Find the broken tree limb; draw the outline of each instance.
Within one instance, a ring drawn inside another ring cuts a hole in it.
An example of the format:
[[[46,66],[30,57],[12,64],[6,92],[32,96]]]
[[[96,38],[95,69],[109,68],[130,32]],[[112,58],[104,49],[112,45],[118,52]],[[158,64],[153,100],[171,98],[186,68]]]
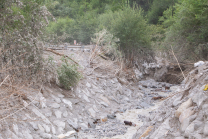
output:
[[[46,47],[45,51],[48,51],[60,56],[63,56],[68,58],[72,61],[78,65],[79,65],[77,62],[68,56],[57,52],[51,49],[47,48]]]

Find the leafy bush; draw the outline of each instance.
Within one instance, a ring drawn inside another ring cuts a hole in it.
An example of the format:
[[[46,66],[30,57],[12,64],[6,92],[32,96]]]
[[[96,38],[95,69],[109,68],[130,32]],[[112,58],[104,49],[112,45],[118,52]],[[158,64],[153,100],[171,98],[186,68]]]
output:
[[[43,80],[41,79],[37,79],[42,72],[43,66],[42,59],[43,45],[42,41],[40,41],[43,36],[43,31],[44,27],[48,24],[48,17],[51,16],[46,7],[42,5],[42,0],[1,0],[0,5],[0,45],[1,55],[0,62],[1,66],[0,71],[4,69],[9,69],[7,74],[12,74],[13,77],[17,77],[19,81],[22,78],[30,80]]]
[[[70,89],[70,88],[75,86],[79,81],[81,77],[81,75],[78,71],[78,69],[77,65],[73,64],[70,64],[66,61],[69,59],[64,58],[62,59],[63,63],[58,69],[57,71],[58,75],[59,82],[61,87],[65,88],[66,89]]]
[[[134,61],[136,56],[138,56],[143,60],[148,57],[148,60],[152,55],[151,51],[150,34],[150,29],[148,25],[143,16],[143,13],[141,9],[136,8],[132,8],[128,6],[123,8],[123,10],[120,10],[115,12],[111,12],[104,14],[100,16],[100,23],[99,28],[107,28],[114,37],[119,39],[117,43],[119,46],[119,50],[121,50],[128,61]]]
[[[168,21],[168,22],[172,21],[168,29],[166,40],[166,44],[173,45],[174,49],[175,48],[176,52],[180,52],[179,55],[183,55],[183,59],[190,59],[194,60],[203,59],[203,58],[207,59],[208,49],[207,45],[208,39],[208,14],[207,16],[208,10],[208,4],[206,0],[181,0],[175,7],[175,13],[173,17],[167,18],[166,19],[164,23]]]
[[[163,12],[167,9],[173,6],[177,1],[178,0],[154,0],[149,11],[148,12],[148,22],[152,24],[157,24],[160,17],[163,16]]]

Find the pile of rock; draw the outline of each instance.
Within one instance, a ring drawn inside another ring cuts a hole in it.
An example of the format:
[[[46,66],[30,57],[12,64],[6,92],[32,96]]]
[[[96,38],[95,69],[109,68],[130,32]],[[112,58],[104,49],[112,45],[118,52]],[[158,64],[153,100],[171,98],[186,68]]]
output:
[[[180,90],[168,98],[163,103],[160,108],[155,111],[151,112],[149,117],[146,117],[146,122],[134,136],[133,138],[148,138],[152,139],[173,138],[177,139],[192,138],[200,139],[203,138],[208,138],[208,118],[207,120],[208,114],[208,92],[206,86],[208,82],[208,62],[203,63],[205,64],[199,66],[189,73],[189,74],[186,78],[182,83]],[[150,128],[151,126],[151,130],[149,130]]]

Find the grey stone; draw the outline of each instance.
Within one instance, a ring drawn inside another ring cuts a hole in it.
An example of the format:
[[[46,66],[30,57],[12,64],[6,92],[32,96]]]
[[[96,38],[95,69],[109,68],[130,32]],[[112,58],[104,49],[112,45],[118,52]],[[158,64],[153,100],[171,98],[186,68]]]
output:
[[[7,138],[16,139],[20,139],[16,136],[18,135],[16,135],[11,131],[8,129],[7,128],[6,134]]]
[[[37,115],[37,116],[42,118],[44,122],[47,122],[45,123],[50,124],[50,121],[41,113],[36,109],[35,108],[31,110]]]
[[[102,100],[109,105],[110,105],[110,103],[108,99],[102,95],[100,95],[100,99]]]
[[[56,135],[56,131],[54,126],[52,126],[52,132],[55,136]]]
[[[50,96],[58,103],[61,103],[61,99],[60,98],[53,95]]]
[[[91,108],[88,110],[91,116],[94,117],[96,116],[96,112]]]
[[[62,112],[58,110],[55,110],[54,115],[55,113],[56,118],[61,118],[62,116]]]
[[[72,109],[72,102],[71,101],[67,99],[63,99],[62,101],[66,104]]]
[[[17,124],[13,124],[13,131],[16,132],[14,133],[18,135],[19,133],[18,125]]]
[[[110,115],[107,115],[107,118],[110,119],[115,119],[116,117],[116,115],[114,114]]]
[[[57,109],[60,108],[60,104],[56,103],[52,103],[50,106],[53,108]]]
[[[59,99],[60,98],[64,98],[64,95],[62,94],[58,94]]]
[[[171,129],[169,123],[170,118],[167,118],[160,126],[160,127],[156,129],[154,133],[149,137],[152,139],[159,139],[163,137],[161,136],[164,136],[166,132],[167,132]]]
[[[50,131],[50,127],[45,124],[43,124],[43,126],[45,130],[45,132],[49,133]]]
[[[65,122],[63,122],[59,120],[55,120],[53,123],[57,126],[60,127],[65,128]]]
[[[88,122],[88,127],[91,128],[95,129],[96,127],[96,125],[92,122]]]
[[[98,103],[100,103],[100,104],[106,107],[108,107],[108,104],[102,101]]]
[[[66,110],[63,114],[63,117],[67,118],[66,117],[68,116],[68,112]]]
[[[82,130],[84,130],[88,129],[88,128],[87,124],[83,123],[82,123],[78,126],[80,126]]]
[[[39,124],[38,123],[38,127],[40,131],[45,132],[45,129]]]
[[[194,132],[193,137],[196,139],[202,139],[202,135],[197,133],[195,134]]]
[[[73,127],[75,129],[79,128],[78,127],[77,123],[73,122],[72,120],[68,119],[67,121],[69,125]]]
[[[52,137],[53,136],[47,133],[42,133],[40,134],[42,138],[43,137],[45,139],[51,139]]]
[[[205,96],[203,89],[204,89],[204,87],[203,85],[200,89],[199,87],[200,92],[199,90],[198,92],[193,95],[195,96],[192,96],[193,103],[194,102],[195,102],[199,108],[203,103],[205,99],[206,100],[208,98],[206,94]]]
[[[140,105],[141,107],[146,108],[150,106],[150,105],[145,102],[141,102]]]
[[[87,81],[86,86],[89,88],[91,88],[91,83],[90,85]]]
[[[186,129],[184,135],[185,137],[189,137],[194,131],[194,123],[191,123]]]
[[[208,136],[208,122],[206,122],[203,130],[203,134],[206,136]]]
[[[89,98],[84,94],[83,95],[83,99],[88,102],[90,102]]]
[[[26,129],[22,131],[22,133],[26,139],[33,139],[32,135],[29,133],[32,133],[28,130],[30,129]]]
[[[173,105],[175,107],[179,104],[181,103],[181,97],[177,97],[173,102],[172,106]]]
[[[31,122],[29,122],[32,126],[35,131],[39,129],[38,128],[37,123]]]
[[[193,115],[187,118],[182,122],[181,127],[181,132],[185,132],[186,128],[189,126],[190,122],[191,122],[195,119],[197,115],[195,115],[197,114]]]
[[[45,116],[50,117],[52,116],[52,111],[50,111],[50,109],[46,112],[44,112]]]
[[[178,137],[173,138],[175,139],[186,139],[182,136]]]

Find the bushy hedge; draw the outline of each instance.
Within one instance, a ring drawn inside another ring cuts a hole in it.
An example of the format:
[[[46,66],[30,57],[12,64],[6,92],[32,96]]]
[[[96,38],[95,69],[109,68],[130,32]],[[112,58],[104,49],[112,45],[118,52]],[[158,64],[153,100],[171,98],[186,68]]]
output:
[[[119,45],[119,50],[121,50],[124,54],[125,58],[129,60],[134,60],[135,55],[136,56],[143,56],[143,59],[147,53],[148,57],[149,56],[151,49],[150,34],[150,29],[146,21],[143,16],[142,10],[138,8],[132,8],[128,6],[127,6],[122,9],[124,10],[118,10],[120,11],[106,13],[100,16],[99,20],[100,20],[99,28],[107,28],[114,37],[119,39],[120,40],[116,43]]]

